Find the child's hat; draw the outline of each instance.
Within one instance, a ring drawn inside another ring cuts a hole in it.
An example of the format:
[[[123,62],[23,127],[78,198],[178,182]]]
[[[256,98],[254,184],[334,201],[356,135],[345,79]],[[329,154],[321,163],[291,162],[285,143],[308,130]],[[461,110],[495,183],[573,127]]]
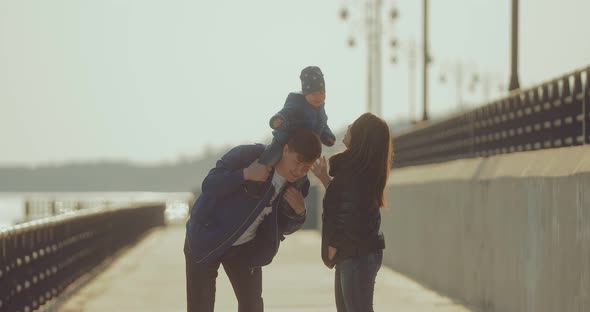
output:
[[[325,83],[323,74],[320,68],[316,66],[308,66],[301,71],[300,79],[302,84],[302,91],[304,95],[315,92],[320,91],[325,91]]]

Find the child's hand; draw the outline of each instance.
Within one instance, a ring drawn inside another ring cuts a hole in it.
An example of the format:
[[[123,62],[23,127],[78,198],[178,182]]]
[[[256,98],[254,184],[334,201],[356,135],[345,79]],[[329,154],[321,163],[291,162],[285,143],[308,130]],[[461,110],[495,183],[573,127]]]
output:
[[[335,140],[333,138],[330,138],[326,139],[326,140],[328,144],[328,146],[333,146],[335,144]]]
[[[253,161],[248,167],[243,169],[243,175],[245,180],[258,181],[263,182],[264,180],[265,182],[268,177],[272,169],[272,167],[264,165],[259,163],[258,160]]]
[[[283,119],[279,117],[277,117],[273,120],[272,124],[272,128],[275,129],[276,129],[281,127],[283,123]]]

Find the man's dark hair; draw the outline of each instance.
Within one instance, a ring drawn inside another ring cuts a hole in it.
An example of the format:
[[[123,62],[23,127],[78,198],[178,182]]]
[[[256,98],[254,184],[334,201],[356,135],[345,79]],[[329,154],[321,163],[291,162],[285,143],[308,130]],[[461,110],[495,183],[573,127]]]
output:
[[[322,148],[320,139],[314,132],[308,129],[303,128],[295,131],[288,141],[287,144],[290,151],[299,154],[300,159],[299,160],[306,163],[309,163],[314,161],[321,156],[321,152]]]

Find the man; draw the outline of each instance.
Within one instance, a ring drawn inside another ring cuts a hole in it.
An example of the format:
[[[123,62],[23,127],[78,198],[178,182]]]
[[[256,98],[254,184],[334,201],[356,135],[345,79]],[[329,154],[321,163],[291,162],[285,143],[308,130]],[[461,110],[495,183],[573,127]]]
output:
[[[300,229],[305,220],[306,212],[304,198],[308,194],[309,184],[306,174],[321,153],[321,143],[318,136],[309,129],[300,129],[295,132],[282,149],[282,157],[273,168],[258,163],[258,159],[266,147],[260,144],[236,146],[221,158],[203,181],[201,194],[193,206],[187,225],[187,234],[184,250],[186,262],[187,294],[187,310],[193,312],[214,311],[216,276],[221,263],[230,280],[237,298],[240,312],[263,312],[262,287],[262,266],[269,264],[273,259],[284,236]],[[246,181],[264,182],[256,192],[244,187]]]

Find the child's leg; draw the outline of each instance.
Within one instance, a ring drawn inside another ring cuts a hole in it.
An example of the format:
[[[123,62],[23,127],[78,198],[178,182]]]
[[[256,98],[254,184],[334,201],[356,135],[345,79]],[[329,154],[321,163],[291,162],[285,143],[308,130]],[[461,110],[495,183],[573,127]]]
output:
[[[259,159],[259,163],[268,166],[274,166],[278,163],[282,156],[282,152],[283,146],[275,137],[273,140],[266,148],[261,155]]]
[[[327,146],[333,146],[335,143],[335,139],[336,139],[334,135],[328,126],[326,125],[320,135],[320,139],[323,144]]]
[[[282,156],[282,149],[284,145],[280,141],[280,133],[277,133],[270,144],[266,148],[260,156],[258,162],[261,164],[274,167],[278,163]],[[249,181],[245,181],[244,186],[245,192],[255,198],[261,198],[261,187],[264,182]]]

